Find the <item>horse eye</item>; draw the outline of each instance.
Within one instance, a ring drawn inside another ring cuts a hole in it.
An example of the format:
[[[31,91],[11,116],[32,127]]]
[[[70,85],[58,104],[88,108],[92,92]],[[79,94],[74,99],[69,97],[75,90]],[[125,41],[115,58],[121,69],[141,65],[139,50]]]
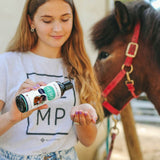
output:
[[[103,51],[99,54],[98,58],[99,60],[107,58],[109,55],[109,53]]]

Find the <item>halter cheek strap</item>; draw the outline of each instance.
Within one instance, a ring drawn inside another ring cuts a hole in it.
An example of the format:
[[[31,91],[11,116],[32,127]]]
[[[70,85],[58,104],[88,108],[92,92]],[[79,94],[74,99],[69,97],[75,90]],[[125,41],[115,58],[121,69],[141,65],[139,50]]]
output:
[[[132,62],[136,55],[138,50],[138,44],[137,44],[139,36],[140,30],[140,23],[138,22],[135,27],[134,30],[133,37],[132,35],[132,40],[128,45],[126,52],[126,58],[124,64],[122,66],[121,70],[116,76],[109,84],[104,90],[102,93],[102,96],[106,98],[108,95],[117,85],[123,78],[126,74],[127,81],[126,79],[125,84],[132,95],[134,99],[138,97],[135,93],[134,81],[130,79],[130,74],[133,70]],[[121,109],[121,110],[118,110],[106,101],[105,102],[104,100],[103,105],[107,110],[113,114],[114,114],[118,115],[120,112],[126,105],[126,103]],[[130,71],[126,71],[125,68],[126,67],[130,67]]]

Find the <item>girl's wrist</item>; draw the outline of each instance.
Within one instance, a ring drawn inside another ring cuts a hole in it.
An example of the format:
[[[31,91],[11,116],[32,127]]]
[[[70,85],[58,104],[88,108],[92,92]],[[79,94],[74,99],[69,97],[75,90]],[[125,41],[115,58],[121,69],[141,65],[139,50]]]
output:
[[[7,112],[6,115],[6,119],[10,125],[13,125],[19,122],[20,121],[16,118],[10,115],[12,114],[9,112]]]

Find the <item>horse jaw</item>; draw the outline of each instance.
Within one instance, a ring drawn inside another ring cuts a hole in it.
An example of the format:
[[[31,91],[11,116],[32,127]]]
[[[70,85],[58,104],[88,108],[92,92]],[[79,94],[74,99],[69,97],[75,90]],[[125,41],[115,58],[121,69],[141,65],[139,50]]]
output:
[[[160,116],[160,89],[159,80],[157,79],[160,79],[160,76],[159,78],[155,77],[157,78],[152,77],[151,75],[150,79],[152,79],[150,84],[148,84],[148,89],[147,87],[146,93],[148,98],[154,105],[156,109]],[[158,74],[160,75],[160,73]],[[155,79],[155,82],[154,80]]]

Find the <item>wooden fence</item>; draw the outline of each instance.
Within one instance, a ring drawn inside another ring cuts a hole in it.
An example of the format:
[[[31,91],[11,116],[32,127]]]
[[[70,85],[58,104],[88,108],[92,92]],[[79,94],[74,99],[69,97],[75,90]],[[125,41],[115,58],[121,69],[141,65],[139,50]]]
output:
[[[130,104],[131,104],[132,110],[134,117],[134,118],[136,122],[149,123],[156,123],[160,124],[160,116],[156,110],[154,106],[150,101],[146,100],[137,99],[133,99]]]

